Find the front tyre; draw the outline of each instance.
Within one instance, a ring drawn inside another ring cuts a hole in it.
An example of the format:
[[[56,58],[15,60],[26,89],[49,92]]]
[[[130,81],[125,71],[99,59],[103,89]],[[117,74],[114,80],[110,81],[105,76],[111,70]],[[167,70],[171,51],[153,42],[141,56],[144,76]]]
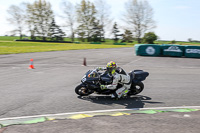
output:
[[[86,88],[86,87],[81,84],[79,85],[75,88],[75,93],[78,95],[83,96],[87,96],[91,94],[92,92]]]
[[[139,82],[135,84],[132,84],[129,92],[128,95],[136,95],[142,92],[144,88],[144,84],[141,82]]]

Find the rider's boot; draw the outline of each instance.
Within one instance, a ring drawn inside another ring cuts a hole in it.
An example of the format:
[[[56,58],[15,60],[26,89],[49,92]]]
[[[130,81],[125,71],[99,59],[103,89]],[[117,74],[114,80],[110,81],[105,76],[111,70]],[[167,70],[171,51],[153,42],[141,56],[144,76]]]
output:
[[[122,87],[117,90],[116,91],[116,92],[111,95],[111,98],[120,98],[128,93],[130,91],[125,87],[124,86]]]
[[[118,96],[115,91],[111,96],[112,99],[114,99],[118,98]]]
[[[129,91],[127,88],[124,92],[123,97],[126,97]]]

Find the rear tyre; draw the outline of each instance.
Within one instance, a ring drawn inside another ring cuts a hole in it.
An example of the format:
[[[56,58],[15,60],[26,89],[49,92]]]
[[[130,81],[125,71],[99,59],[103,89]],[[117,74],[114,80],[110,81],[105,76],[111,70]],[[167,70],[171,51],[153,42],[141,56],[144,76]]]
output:
[[[136,95],[142,92],[144,88],[144,84],[141,82],[139,82],[133,85],[131,85],[131,88],[128,94],[129,95]]]
[[[78,95],[83,96],[87,96],[91,94],[92,92],[89,91],[85,86],[79,85],[75,88],[75,93]]]

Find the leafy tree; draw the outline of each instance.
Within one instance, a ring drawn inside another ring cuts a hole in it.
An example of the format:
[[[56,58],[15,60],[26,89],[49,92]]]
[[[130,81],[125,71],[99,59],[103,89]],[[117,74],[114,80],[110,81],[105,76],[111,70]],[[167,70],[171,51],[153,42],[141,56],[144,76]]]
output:
[[[40,0],[36,1],[32,4],[27,4],[27,22],[30,27],[30,31],[32,36],[34,37],[37,36],[45,41],[48,36],[51,23],[54,17],[53,12],[52,8],[51,10],[51,5],[50,3],[45,1],[46,0]]]
[[[102,37],[104,33],[102,26],[103,25],[99,25],[99,21],[93,23],[93,27],[92,40],[94,42],[101,42]]]
[[[78,40],[84,42],[85,42],[85,39],[86,33],[83,29],[79,28],[82,27],[81,24],[77,30]]]
[[[126,29],[122,37],[123,37],[122,40],[124,42],[131,42],[133,39],[133,35],[131,31]]]
[[[188,42],[192,42],[192,38],[188,38]]]
[[[52,41],[63,41],[64,38],[62,38],[66,35],[65,34],[62,30],[63,29],[59,29],[61,28],[56,24],[54,18],[52,22],[53,23],[51,23],[49,31],[49,35],[48,35]]]
[[[141,1],[135,0],[130,0],[126,3],[125,10],[126,8],[125,17],[125,21],[129,26],[129,27],[134,33],[137,39],[138,43],[141,43],[142,40],[141,39],[144,34],[148,31],[156,27],[155,22],[153,19],[153,10],[152,8],[146,0],[139,0]]]
[[[148,32],[147,34],[146,32],[143,38],[143,42],[146,43],[150,44],[154,44],[154,41],[158,39],[158,36],[153,32]]]
[[[102,34],[101,37],[101,39],[104,43],[105,39],[105,34],[109,27],[110,29],[111,27],[110,23],[112,22],[110,15],[111,15],[110,7],[106,2],[106,0],[96,0],[95,2],[95,6],[97,11],[96,15],[98,20],[99,20],[99,24],[101,28],[102,29],[99,29]]]
[[[123,35],[119,34],[120,31],[119,31],[117,23],[115,22],[112,29],[112,33],[114,34],[114,39],[113,39],[115,43],[117,43],[119,39],[118,37]]]
[[[16,28],[17,29],[15,29],[12,31],[10,31],[14,34],[16,33],[20,35],[20,39],[22,39],[23,33],[22,33],[24,28],[25,20],[25,10],[24,12],[23,4],[19,5],[21,6],[11,5],[7,11],[9,14],[9,18],[6,19],[8,20],[10,24],[14,25]]]
[[[64,18],[66,23],[65,26],[66,27],[70,30],[71,34],[70,37],[72,42],[74,42],[75,34],[75,27],[76,17],[74,5],[70,2],[69,1],[65,1],[62,3],[62,7],[64,15],[64,16],[61,17]]]
[[[92,32],[93,34],[94,23],[96,20],[96,16],[95,18],[96,12],[96,10],[94,4],[89,1],[82,0],[81,3],[82,4],[77,5],[77,18],[79,26],[78,27],[78,32],[77,30],[79,37],[81,37],[83,41],[83,38],[88,38],[87,39],[88,42],[92,40],[91,39],[93,35]],[[80,30],[82,31],[79,31]]]

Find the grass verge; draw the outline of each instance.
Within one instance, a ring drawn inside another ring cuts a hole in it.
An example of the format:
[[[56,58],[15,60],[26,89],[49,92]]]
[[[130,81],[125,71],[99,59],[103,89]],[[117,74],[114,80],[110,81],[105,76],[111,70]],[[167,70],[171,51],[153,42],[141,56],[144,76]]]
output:
[[[39,52],[56,51],[74,50],[87,49],[95,49],[112,48],[129,47],[133,47],[133,45],[118,45],[100,44],[83,44],[65,43],[49,43],[43,42],[45,43],[37,42],[14,42],[16,41],[5,42],[1,41],[3,42],[0,42],[0,54],[13,54],[24,53]]]

